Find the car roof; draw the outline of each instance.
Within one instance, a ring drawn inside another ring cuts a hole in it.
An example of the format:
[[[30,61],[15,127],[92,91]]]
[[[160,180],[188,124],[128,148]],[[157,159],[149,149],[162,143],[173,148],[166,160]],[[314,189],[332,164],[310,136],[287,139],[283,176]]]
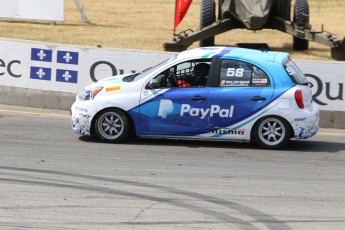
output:
[[[249,60],[257,62],[261,62],[266,61],[273,62],[281,64],[290,54],[284,52],[268,51],[264,51],[252,49],[243,48],[235,47],[214,47],[207,47],[197,48],[185,51],[180,53],[177,57],[178,59],[195,58],[219,58],[224,59],[231,58],[241,60]]]

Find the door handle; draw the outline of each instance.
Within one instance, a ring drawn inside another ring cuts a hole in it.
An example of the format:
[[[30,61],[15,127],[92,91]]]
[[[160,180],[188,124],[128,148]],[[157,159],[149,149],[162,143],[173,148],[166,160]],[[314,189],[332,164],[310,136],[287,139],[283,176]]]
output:
[[[264,97],[257,96],[250,99],[253,101],[264,101],[267,99]]]
[[[198,101],[202,100],[206,100],[206,97],[199,96],[195,96],[190,98],[192,100]]]

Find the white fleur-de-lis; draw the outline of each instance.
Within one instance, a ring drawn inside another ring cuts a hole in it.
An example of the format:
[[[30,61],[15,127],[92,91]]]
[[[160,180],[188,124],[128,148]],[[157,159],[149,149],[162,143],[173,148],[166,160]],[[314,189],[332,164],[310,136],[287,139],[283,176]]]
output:
[[[43,50],[40,50],[38,54],[37,52],[37,55],[41,61],[42,60],[46,57],[46,55]]]
[[[66,55],[63,56],[63,57],[68,64],[70,61],[71,60],[74,58],[69,54],[71,53],[67,52]]]
[[[72,78],[72,77],[69,72],[70,71],[65,71],[65,72],[62,76],[65,80],[66,81],[70,81],[68,80]]]
[[[41,80],[43,77],[44,76],[47,74],[42,70],[44,69],[40,68],[36,73]]]

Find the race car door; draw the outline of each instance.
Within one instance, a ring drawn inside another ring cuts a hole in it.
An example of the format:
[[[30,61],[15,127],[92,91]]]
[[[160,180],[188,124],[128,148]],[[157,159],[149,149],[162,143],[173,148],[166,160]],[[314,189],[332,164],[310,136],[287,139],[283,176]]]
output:
[[[209,92],[209,88],[206,87],[206,76],[202,79],[197,76],[197,69],[201,66],[207,67],[210,63],[210,60],[193,60],[184,62],[170,68],[157,75],[153,80],[158,86],[152,90],[149,85],[144,91],[141,99],[142,103],[140,106],[140,129],[141,135],[158,135],[181,136],[192,136],[208,132],[208,116],[207,111]],[[209,67],[205,70],[208,75]]]
[[[222,59],[224,60],[218,59],[219,67],[217,86],[211,92],[209,100],[209,107],[217,105],[217,106],[210,115],[209,123],[210,131],[214,133],[219,133],[232,134],[236,132],[226,132],[226,128],[235,124],[239,124],[247,118],[265,108],[271,101],[273,93],[273,88],[269,77],[261,67],[245,62],[236,60]]]

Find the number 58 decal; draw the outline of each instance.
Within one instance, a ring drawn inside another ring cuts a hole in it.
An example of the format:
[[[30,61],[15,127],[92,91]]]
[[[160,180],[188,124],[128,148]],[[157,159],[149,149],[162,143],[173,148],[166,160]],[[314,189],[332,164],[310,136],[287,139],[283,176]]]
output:
[[[242,68],[228,68],[227,71],[227,76],[230,77],[243,77],[244,71],[244,69]]]

